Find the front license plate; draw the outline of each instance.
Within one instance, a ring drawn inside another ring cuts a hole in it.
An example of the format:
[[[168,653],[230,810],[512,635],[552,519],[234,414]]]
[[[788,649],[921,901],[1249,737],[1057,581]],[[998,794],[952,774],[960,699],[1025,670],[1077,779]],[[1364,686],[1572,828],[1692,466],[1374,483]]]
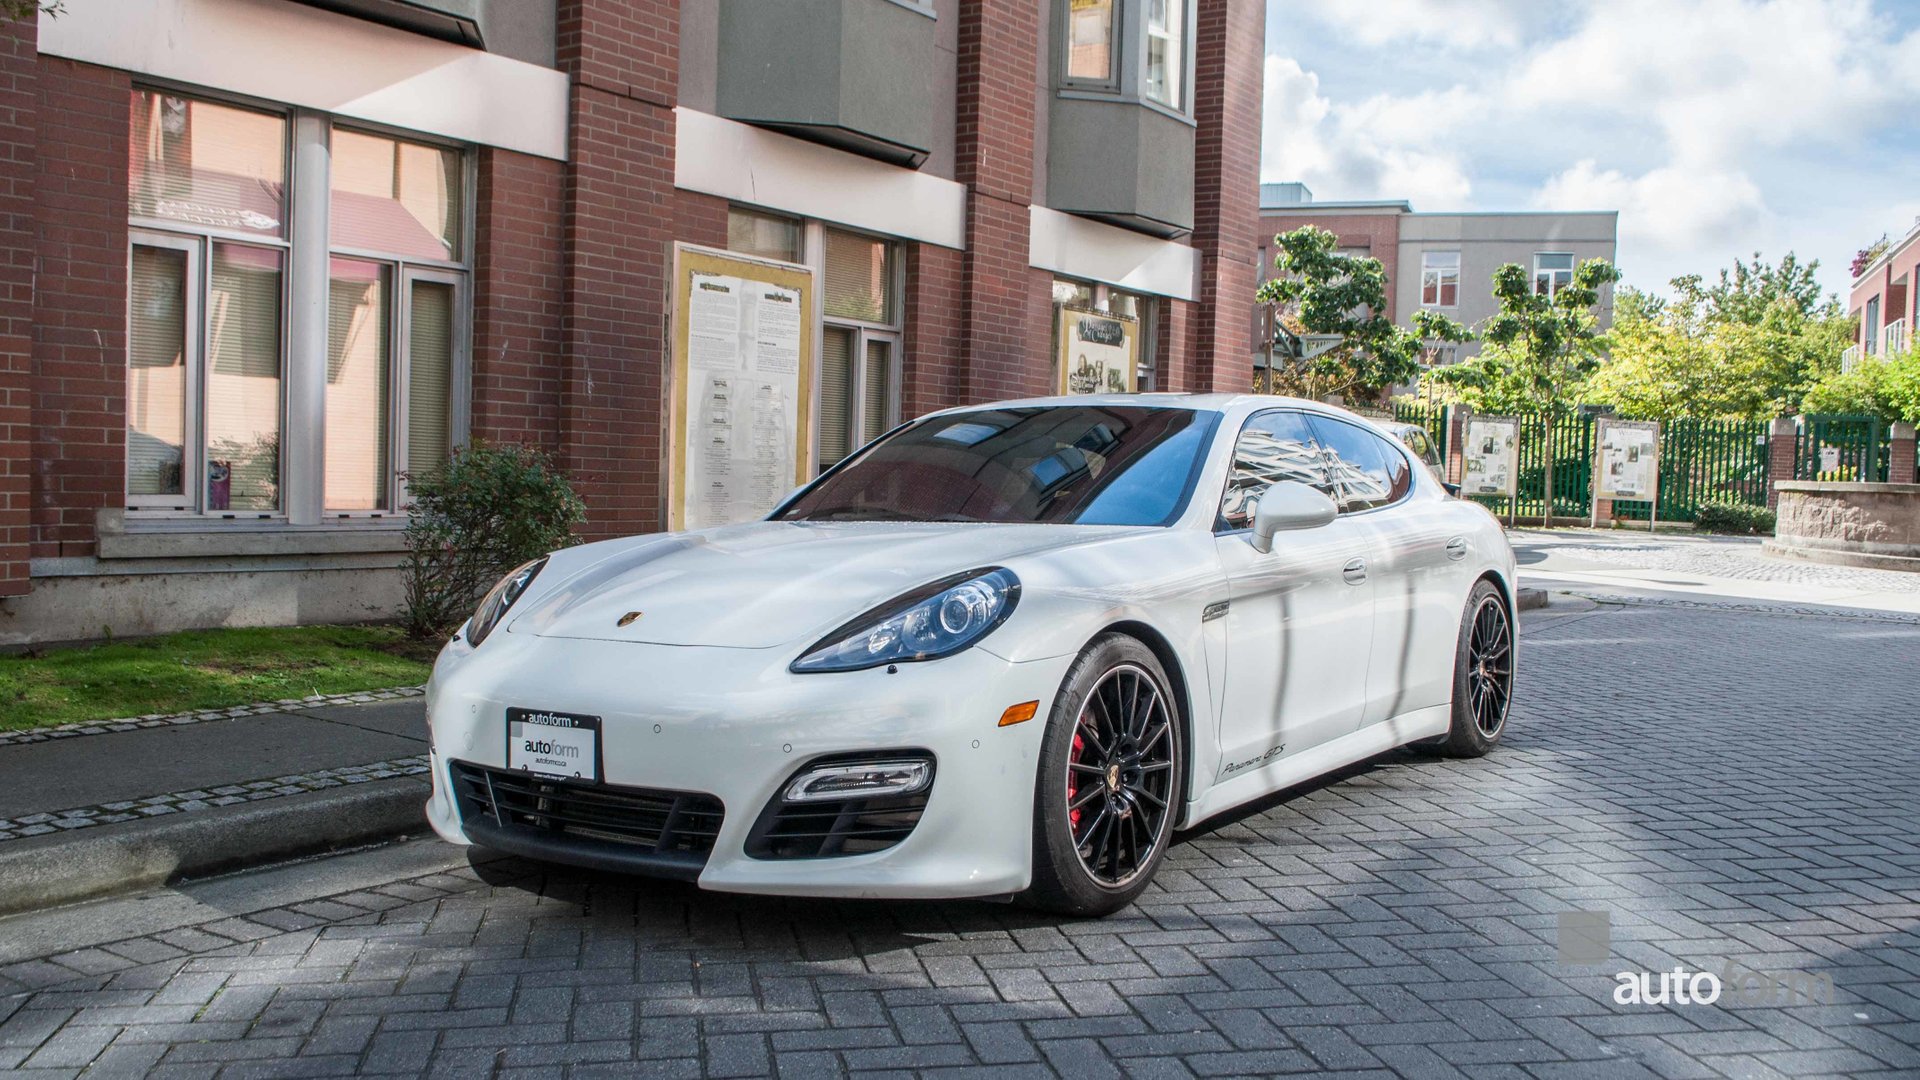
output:
[[[598,781],[600,718],[595,716],[515,708],[506,710],[507,728],[507,768],[551,777]]]

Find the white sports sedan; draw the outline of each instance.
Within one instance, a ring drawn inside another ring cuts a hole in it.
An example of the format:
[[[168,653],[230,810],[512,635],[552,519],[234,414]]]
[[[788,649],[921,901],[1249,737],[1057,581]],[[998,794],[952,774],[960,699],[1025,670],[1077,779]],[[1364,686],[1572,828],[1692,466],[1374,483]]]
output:
[[[444,839],[562,863],[692,880],[712,890],[847,897],[998,897],[1075,915],[1113,912],[1144,890],[1178,828],[1406,743],[1462,756],[1487,753],[1504,731],[1514,670],[1514,557],[1495,518],[1475,504],[1445,497],[1436,478],[1378,426],[1336,408],[1278,397],[1152,394],[1042,399],[949,410],[902,425],[794,493],[765,520],[686,533],[647,535],[564,549],[515,570],[492,591],[439,657],[428,692],[434,790],[427,815]]]

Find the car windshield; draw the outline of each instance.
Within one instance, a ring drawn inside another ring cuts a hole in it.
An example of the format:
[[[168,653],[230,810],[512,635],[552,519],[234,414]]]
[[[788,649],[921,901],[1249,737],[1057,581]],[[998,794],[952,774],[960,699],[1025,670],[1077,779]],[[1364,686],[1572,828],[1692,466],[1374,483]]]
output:
[[[913,423],[859,452],[774,515],[775,520],[838,521],[924,521],[1136,525],[1168,525],[1186,504],[1206,443],[1219,418],[1219,413],[1139,406],[1069,405],[980,410],[932,417]]]

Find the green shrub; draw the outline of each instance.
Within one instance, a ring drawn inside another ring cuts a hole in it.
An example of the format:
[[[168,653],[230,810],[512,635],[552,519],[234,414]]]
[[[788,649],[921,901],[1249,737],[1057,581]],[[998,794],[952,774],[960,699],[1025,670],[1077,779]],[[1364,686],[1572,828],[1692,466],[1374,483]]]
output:
[[[1744,535],[1773,535],[1777,516],[1766,507],[1731,501],[1711,501],[1700,504],[1696,512],[1695,525],[1698,531]]]
[[[432,473],[408,476],[412,515],[406,529],[408,553],[405,569],[406,598],[403,618],[408,634],[422,638],[446,635],[467,617],[494,582],[520,564],[576,542],[572,529],[585,519],[584,505],[546,454],[523,445],[489,446],[477,444],[456,450],[446,465]]]

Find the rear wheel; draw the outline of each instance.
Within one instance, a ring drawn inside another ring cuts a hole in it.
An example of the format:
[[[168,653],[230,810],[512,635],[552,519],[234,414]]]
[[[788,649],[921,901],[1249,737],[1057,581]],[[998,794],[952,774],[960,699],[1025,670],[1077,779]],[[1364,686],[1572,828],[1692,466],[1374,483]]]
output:
[[[1176,709],[1165,672],[1155,655],[1135,638],[1112,633],[1095,640],[1072,666],[1053,708],[1042,747],[1036,783],[1032,885],[1020,900],[1029,906],[1073,915],[1104,915],[1127,905],[1147,887],[1169,844],[1183,791],[1184,756]]]
[[[1427,745],[1431,749],[1453,756],[1474,757],[1489,753],[1503,734],[1510,707],[1513,677],[1514,629],[1510,611],[1498,586],[1483,578],[1470,593],[1459,632],[1450,730],[1446,736]]]

